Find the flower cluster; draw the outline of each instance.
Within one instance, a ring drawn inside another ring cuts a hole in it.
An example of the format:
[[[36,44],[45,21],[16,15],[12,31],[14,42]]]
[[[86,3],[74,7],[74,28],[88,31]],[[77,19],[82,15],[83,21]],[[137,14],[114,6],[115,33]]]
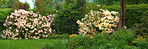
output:
[[[80,28],[78,33],[80,34],[84,34],[82,35],[84,36],[89,33],[90,34],[96,34],[98,32],[107,33],[111,33],[115,30],[114,29],[117,25],[119,21],[119,19],[118,14],[119,16],[118,12],[112,11],[111,12],[107,10],[100,9],[100,11],[95,11],[91,10],[86,16],[85,14],[85,17],[80,20],[77,20],[78,25],[79,23]]]
[[[39,14],[33,13],[33,11],[29,11],[31,12],[23,10],[19,9],[21,10],[15,10],[15,11],[13,14],[12,12],[10,16],[7,16],[7,18],[4,24],[3,24],[7,29],[3,31],[3,34],[1,35],[3,38],[10,39],[35,39],[44,38],[48,36],[48,35],[52,33],[52,30],[50,26],[53,20],[53,18],[55,15],[56,14],[46,16],[42,16]]]

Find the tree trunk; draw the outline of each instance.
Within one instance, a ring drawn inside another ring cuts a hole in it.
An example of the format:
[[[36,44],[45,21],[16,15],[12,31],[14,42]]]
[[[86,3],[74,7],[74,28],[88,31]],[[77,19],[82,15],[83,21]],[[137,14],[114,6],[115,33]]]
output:
[[[117,29],[122,29],[124,26],[125,22],[126,10],[126,5],[125,0],[120,0],[120,4],[121,10],[120,18],[118,26],[115,28],[115,32]]]

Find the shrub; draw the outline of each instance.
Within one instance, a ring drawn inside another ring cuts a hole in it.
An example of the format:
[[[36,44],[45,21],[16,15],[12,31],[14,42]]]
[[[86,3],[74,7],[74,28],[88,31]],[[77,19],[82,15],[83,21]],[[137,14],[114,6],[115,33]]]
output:
[[[148,11],[147,11],[143,13],[144,17],[140,20],[141,23],[134,24],[132,27],[133,31],[139,36],[147,36],[148,34],[148,29],[147,31],[148,27],[147,28],[148,24]]]
[[[30,12],[23,10],[19,10],[17,11],[16,9],[14,13],[10,13],[12,14],[9,16],[7,16],[7,18],[4,24],[3,25],[8,28],[2,32],[4,33],[1,35],[3,38],[12,39],[36,39],[43,38],[47,37],[51,32],[52,34],[52,29],[50,27],[51,22],[52,24],[53,18],[55,15],[48,15],[47,17],[43,16],[42,16],[39,14],[33,13],[31,10]]]
[[[68,49],[68,45],[66,41],[64,41],[60,40],[52,44],[50,44],[50,43],[45,46],[45,49]]]
[[[69,35],[67,34],[61,34],[63,35],[58,34],[54,34],[52,35],[48,35],[47,39],[68,39]]]
[[[137,47],[140,47],[142,49],[148,49],[148,41],[141,41],[137,44],[140,46]]]
[[[75,9],[76,4],[74,3],[75,4],[69,3],[64,3],[64,5],[62,5],[60,9],[57,14],[59,14],[53,19],[55,19],[53,23],[57,25],[52,26],[54,27],[52,28],[56,30],[56,33],[61,34],[67,33],[68,34],[74,34],[78,32],[78,24],[75,23],[77,19],[80,19],[82,17],[78,15],[81,15],[78,13],[80,12]]]
[[[83,49],[81,48],[85,49],[90,47],[95,43],[94,39],[89,38],[89,36],[82,37],[84,36],[80,35],[78,36],[74,36],[73,38],[69,39],[68,45],[70,49],[80,48]]]
[[[90,12],[90,10],[97,11],[99,10],[101,6],[96,3],[92,2],[87,2],[84,6],[84,7],[79,8],[83,10],[82,12],[82,16],[84,16]]]
[[[128,41],[132,41],[134,38],[134,33],[131,31],[126,29],[124,30],[119,30],[113,34],[111,35],[110,35],[106,33],[99,33],[94,35],[93,38],[90,38],[90,35],[86,35],[84,38],[83,35],[74,36],[74,37],[69,39],[68,42],[64,41],[62,43],[64,43],[62,45],[67,45],[62,47],[64,47],[64,49],[138,49],[142,47],[145,48],[146,48],[147,44],[146,46],[146,42],[144,46],[141,44],[145,42],[142,42],[140,45],[142,46],[140,47],[141,46],[136,47],[131,45],[131,46],[127,44],[129,44]],[[57,46],[62,48],[60,45],[62,44],[60,44],[52,46],[52,44],[45,47],[48,48],[53,49],[51,47],[57,47]],[[57,43],[61,43],[61,42],[57,42]]]
[[[137,49],[137,47],[133,46],[129,46],[128,43],[128,41],[133,41],[134,37],[134,33],[132,31],[126,30],[118,30],[118,31],[113,34],[115,35],[111,35],[104,33],[106,34],[102,33],[95,34],[93,38],[89,38],[89,36],[87,36],[83,37],[82,35],[76,36],[75,37],[70,39],[68,43],[69,43],[69,48],[72,49],[78,48],[85,49],[100,49],[98,48],[105,49],[109,49],[107,48],[114,49],[122,49],[126,48],[133,49]]]
[[[5,21],[5,20],[7,17],[8,16],[11,14],[11,8],[3,8],[5,9],[0,9],[0,31],[4,30],[5,28],[3,25],[3,24]]]
[[[114,36],[113,39],[118,40],[133,41],[135,37],[134,38],[135,34],[133,33],[134,32],[126,29],[123,29],[121,30],[116,31],[114,35],[112,36]]]
[[[0,36],[2,33],[2,31],[0,31]],[[1,39],[2,39],[1,35],[0,38]]]
[[[140,23],[140,21],[144,16],[143,17],[142,13],[148,10],[148,5],[147,7],[148,4],[141,4],[139,5],[126,5],[126,13],[125,22],[125,26],[128,26],[126,27],[131,28],[133,24],[138,23]],[[114,5],[112,6],[104,6],[101,8],[105,9],[109,9],[115,11],[119,11],[120,13],[120,5]]]
[[[118,12],[112,11],[111,12],[107,10],[102,10],[102,9],[99,11],[95,11],[91,10],[90,13],[86,14],[84,18],[82,18],[80,22],[80,20],[77,20],[78,25],[79,23],[80,28],[78,33],[80,34],[84,34],[82,35],[84,36],[89,33],[90,34],[95,34],[100,31],[104,33],[112,33],[114,31],[114,27],[116,27],[119,21]]]

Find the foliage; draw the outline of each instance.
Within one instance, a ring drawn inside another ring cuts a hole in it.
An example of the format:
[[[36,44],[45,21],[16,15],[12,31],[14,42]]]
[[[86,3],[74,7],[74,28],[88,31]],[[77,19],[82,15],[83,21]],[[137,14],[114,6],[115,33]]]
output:
[[[47,16],[49,13],[52,3],[53,0],[35,0],[35,7],[37,11],[39,11],[40,14],[43,15]]]
[[[148,0],[138,0],[140,1],[134,0],[126,0],[126,4],[130,4],[128,5],[135,4],[148,4]]]
[[[1,35],[3,38],[10,39],[36,39],[43,38],[47,37],[51,32],[52,34],[52,28],[51,30],[50,24],[52,23],[53,19],[53,17],[56,15],[48,15],[47,17],[43,16],[42,16],[39,14],[33,13],[33,11],[29,11],[31,12],[23,10],[19,10],[17,11],[16,9],[14,13],[10,13],[12,14],[9,16],[7,16],[7,18],[4,24],[3,25],[8,28],[2,32],[4,33]]]
[[[25,10],[29,10],[30,6],[26,1],[24,4],[25,8]]]
[[[84,14],[87,14],[91,11],[89,10],[98,11],[100,9],[100,5],[98,5],[98,3],[91,2],[87,2],[84,6],[84,7],[79,8],[84,11],[81,12],[83,17],[84,16],[86,15]]]
[[[2,31],[0,31],[0,36],[2,33]],[[0,38],[1,39],[2,39],[1,35]]]
[[[25,8],[22,2],[18,1],[17,1],[13,3],[12,6],[12,10],[13,12],[16,8],[16,10],[20,9],[24,9]]]
[[[69,40],[69,44],[70,42],[69,47],[73,49],[74,47],[74,49],[80,47],[80,46],[84,49],[86,49],[89,48],[87,49],[92,48],[100,48],[104,49],[111,48],[116,49],[114,48],[118,49],[122,48],[120,49],[127,48],[131,48],[129,49],[133,48],[137,48],[133,46],[128,46],[128,42],[126,41],[132,41],[134,38],[134,33],[128,30],[120,30],[116,32],[115,33],[115,34],[111,36],[111,35],[99,33],[99,34],[94,35],[93,39],[89,38],[89,36],[84,37],[80,36],[77,36]]]
[[[146,45],[147,42],[148,44],[148,40],[146,39],[148,39],[147,34],[148,36],[148,29],[147,31],[148,27],[147,28],[148,24],[148,20],[147,22],[148,16],[148,11],[147,11],[142,14],[146,17],[143,17],[140,21],[141,23],[134,24],[132,28],[135,33],[136,35],[137,33],[137,38],[133,40],[135,41],[131,42],[133,43],[137,46],[141,47],[141,49],[147,48],[148,47],[144,45]]]
[[[22,2],[18,1],[17,1],[13,3],[12,6],[12,10],[14,13],[14,10],[22,9],[27,10],[29,10],[29,6],[30,7],[28,3],[27,2],[23,4]]]
[[[105,49],[109,49],[107,48],[114,49],[122,49],[127,48],[131,49],[135,49],[138,47],[133,46],[129,46],[128,43],[128,41],[133,41],[134,37],[134,33],[132,31],[126,30],[118,30],[118,31],[114,33],[114,35],[105,34],[101,33],[95,34],[93,38],[90,38],[89,35],[88,35],[84,37],[82,35],[76,36],[68,40],[70,41],[68,43],[70,44],[68,44],[70,49],[80,48],[83,49],[100,49],[98,48]]]
[[[140,23],[140,20],[145,16],[143,15],[142,14],[142,13],[148,10],[148,5],[147,7],[148,4],[142,4],[138,5],[126,5],[126,13],[125,22],[125,26],[128,28],[130,28],[134,25],[132,24],[139,23]],[[115,5],[111,6],[104,6],[101,8],[106,9],[110,9],[111,10],[120,12],[120,5]]]
[[[147,31],[148,27],[147,28],[148,25],[148,11],[144,12],[143,15],[144,16],[140,21],[141,23],[134,24],[132,28],[135,33],[139,36],[143,36],[144,38],[144,35],[148,35],[148,29]]]
[[[124,30],[120,30],[116,31],[113,38],[116,40],[122,40],[129,41],[133,41],[135,37],[134,38],[135,34],[133,33],[134,32],[126,29],[122,29]]]
[[[75,3],[63,3],[65,4],[61,6],[60,11],[59,9],[57,14],[59,14],[53,19],[55,19],[53,23],[57,25],[52,26],[54,27],[52,28],[56,30],[56,33],[62,34],[65,33],[72,34],[73,33],[77,33],[78,31],[78,24],[76,24],[76,20],[81,18],[81,16],[79,16],[80,14],[78,10],[77,12],[76,5]]]
[[[59,10],[63,4],[63,2],[58,0],[54,0],[52,8],[56,8],[54,9]]]
[[[80,48],[81,47],[85,49],[91,47],[94,43],[95,42],[94,39],[89,38],[89,36],[82,37],[84,36],[80,35],[78,36],[76,36],[70,39],[69,40],[68,44],[69,48],[70,49]]]
[[[52,44],[47,44],[45,47],[45,49],[68,49],[68,43],[67,45],[66,41],[64,41],[60,40]]]
[[[83,34],[84,37],[86,34],[96,34],[96,33],[101,31],[103,33],[112,33],[114,31],[114,27],[116,27],[119,21],[118,12],[112,11],[111,12],[107,10],[102,10],[102,9],[99,11],[95,11],[91,10],[90,13],[86,14],[85,17],[80,20],[77,20],[78,25],[79,23],[80,28],[78,33],[81,34]]]
[[[92,10],[96,11],[100,9],[99,5],[98,7],[97,4],[92,2],[86,3],[85,2],[84,6],[77,7],[79,6],[76,6],[82,2],[78,3],[77,4],[78,0],[77,2],[69,3],[64,3],[61,5],[60,3],[61,7],[60,5],[61,8],[60,9],[56,9],[58,10],[57,14],[59,15],[55,17],[56,21],[55,19],[54,22],[56,25],[52,27],[55,28],[56,32],[57,33],[61,33],[61,34],[65,33],[72,34],[78,34],[78,28],[79,28],[77,23],[76,22],[76,21],[81,19],[81,18],[85,16],[85,14],[89,13],[91,9]]]
[[[18,0],[0,0],[0,9],[3,8],[1,9],[6,8],[11,8],[11,5],[16,1]]]
[[[3,24],[5,21],[5,20],[7,17],[8,16],[11,14],[11,8],[3,8],[5,9],[0,9],[0,31],[4,30],[5,28],[3,25]]]
[[[99,4],[104,5],[116,5],[114,4],[119,5],[120,5],[120,0],[93,0],[93,2],[99,2]],[[134,0],[126,0],[126,4],[130,5],[135,4],[147,4],[148,2],[148,0],[138,0],[140,1]],[[117,3],[119,4],[116,4]]]
[[[5,8],[9,6],[10,5],[6,5],[9,3],[9,0],[0,0],[0,9],[3,8]]]
[[[61,34],[63,35],[58,34],[54,34],[52,35],[48,35],[47,39],[68,39],[69,35],[67,34]]]
[[[131,45],[131,47],[128,42],[133,41],[134,37],[134,33],[132,31],[125,29],[123,30],[119,30],[113,34],[111,35],[105,33],[101,33],[95,34],[93,38],[90,37],[90,35],[86,35],[84,38],[83,35],[74,36],[74,37],[69,39],[67,43],[67,41],[59,42],[62,44],[57,44],[53,46],[54,45],[50,45],[46,46],[47,49],[51,48],[49,49],[53,48],[58,47],[56,46],[63,48],[64,47],[64,49],[109,49],[107,48],[112,49],[136,49],[143,48],[141,47],[140,46],[136,47]],[[143,46],[144,49],[145,47],[146,49],[146,42],[143,42],[139,45]],[[66,46],[61,47],[60,45],[64,45]],[[141,44],[145,44],[144,46]],[[57,43],[59,43],[58,41]],[[67,45],[68,43],[68,47]]]
[[[86,0],[77,0],[77,7],[82,7],[86,4]]]
[[[140,47],[142,49],[148,49],[148,41],[141,41],[137,44],[140,46],[137,47]]]

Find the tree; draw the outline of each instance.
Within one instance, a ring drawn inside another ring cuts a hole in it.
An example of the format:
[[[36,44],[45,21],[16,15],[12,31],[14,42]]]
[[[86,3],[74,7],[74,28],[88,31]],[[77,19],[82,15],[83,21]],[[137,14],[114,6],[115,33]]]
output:
[[[119,22],[118,27],[118,29],[122,29],[124,26],[126,13],[126,5],[125,0],[120,0],[121,13]]]
[[[13,3],[18,0],[0,0],[0,8],[11,8]]]
[[[9,6],[8,3],[9,5],[9,0],[0,0],[0,8],[5,8]]]
[[[14,10],[15,10],[18,9],[16,10],[20,9],[29,10],[30,6],[26,1],[23,5],[23,3],[19,1],[17,1],[13,3],[12,6],[12,12],[14,12]]]
[[[37,10],[37,12],[38,10],[40,14],[43,15],[47,16],[49,14],[52,3],[53,0],[35,0],[35,7]]]
[[[77,5],[78,7],[82,7],[86,4],[86,0],[77,0]]]

